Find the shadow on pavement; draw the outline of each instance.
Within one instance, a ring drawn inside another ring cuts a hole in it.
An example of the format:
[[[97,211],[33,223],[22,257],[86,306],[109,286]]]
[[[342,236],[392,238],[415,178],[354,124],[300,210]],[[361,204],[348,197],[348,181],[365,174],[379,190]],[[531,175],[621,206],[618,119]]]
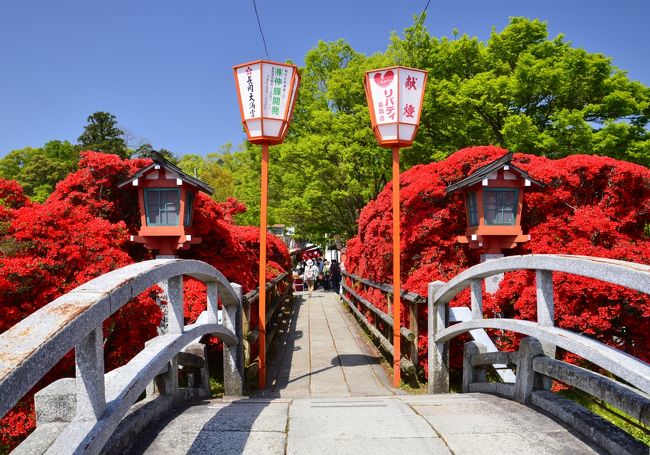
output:
[[[149,425],[144,432],[140,434],[127,453],[131,455],[144,454],[194,454],[217,453],[239,454],[244,453],[246,447],[257,419],[269,403],[264,401],[253,401],[244,400],[228,403],[213,401],[201,401],[177,408],[160,419]],[[174,420],[182,417],[182,425]],[[215,410],[216,406],[221,409]],[[284,425],[279,421],[280,426]]]
[[[304,333],[296,328],[301,311],[307,311],[308,298],[306,294],[297,293],[294,303],[289,304],[278,329],[279,331],[278,342],[274,347],[274,351],[269,358],[269,363],[267,384],[272,386],[267,390],[257,391],[254,396],[263,397],[279,396],[281,391],[285,389],[292,383],[337,367],[349,367],[375,365],[380,365],[380,357],[361,354],[341,354],[331,359],[330,365],[290,379],[289,375],[293,358],[293,353],[304,348],[297,346],[296,341],[304,337]],[[326,297],[320,294],[323,290],[314,294],[311,299]]]

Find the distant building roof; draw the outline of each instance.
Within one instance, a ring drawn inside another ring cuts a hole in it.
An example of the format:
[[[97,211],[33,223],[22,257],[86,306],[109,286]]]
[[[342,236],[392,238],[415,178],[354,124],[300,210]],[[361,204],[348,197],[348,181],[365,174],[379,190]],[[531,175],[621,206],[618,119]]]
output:
[[[142,177],[151,170],[155,169],[158,166],[169,169],[180,176],[182,180],[186,181],[189,184],[196,187],[209,195],[213,194],[214,189],[200,180],[194,177],[189,175],[176,166],[165,159],[157,151],[151,151],[151,157],[153,163],[139,171],[127,180],[118,184],[118,188],[121,188]]]
[[[498,171],[507,165],[510,171],[529,181],[539,187],[543,188],[546,185],[534,179],[526,172],[511,163],[513,154],[510,152],[498,159],[478,169],[471,175],[457,182],[446,187],[446,193],[450,194],[458,190],[470,187],[480,182],[494,172]]]

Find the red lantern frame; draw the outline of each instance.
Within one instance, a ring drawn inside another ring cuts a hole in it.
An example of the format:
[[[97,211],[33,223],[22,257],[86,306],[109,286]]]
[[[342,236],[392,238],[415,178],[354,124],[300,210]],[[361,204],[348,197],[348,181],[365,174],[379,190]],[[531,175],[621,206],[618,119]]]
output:
[[[364,87],[369,108],[372,128],[378,142],[381,146],[388,147],[398,146],[403,147],[412,145],[419,125],[424,94],[428,74],[429,73],[425,70],[396,66],[373,70],[365,72]],[[390,71],[395,71],[397,80],[397,116],[398,120],[393,122],[378,122],[375,110],[375,101],[373,97],[371,86],[373,82],[372,74],[376,75],[382,72],[385,74]],[[418,104],[417,113],[414,123],[410,122],[399,121],[401,108],[402,94],[403,87],[400,84],[402,72],[411,72],[420,74],[423,77]],[[395,139],[390,139],[384,138],[383,127],[395,125]],[[400,137],[400,127],[406,127],[414,129],[407,140]]]
[[[247,135],[248,141],[254,144],[263,144],[270,145],[282,143],[287,133],[291,121],[300,83],[300,76],[297,66],[291,64],[275,62],[267,60],[258,60],[238,65],[233,67],[241,118]],[[259,88],[260,92],[259,100],[260,104],[259,108],[259,112],[264,113],[265,101],[262,91],[264,84],[264,70],[265,66],[291,68],[292,73],[287,95],[288,99],[281,119],[262,115],[246,118],[246,116],[238,72],[242,68],[258,66],[259,64]],[[277,135],[265,134],[269,122],[281,122]],[[259,128],[260,134],[254,134],[257,128],[253,129],[251,124],[254,124],[259,121]]]

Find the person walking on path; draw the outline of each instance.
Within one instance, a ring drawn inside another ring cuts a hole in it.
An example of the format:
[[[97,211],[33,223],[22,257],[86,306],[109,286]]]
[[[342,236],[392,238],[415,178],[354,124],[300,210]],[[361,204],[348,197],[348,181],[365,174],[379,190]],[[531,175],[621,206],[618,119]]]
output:
[[[330,268],[330,264],[329,262],[326,258],[324,261],[323,274],[324,278],[323,282],[325,290],[329,290],[331,285],[330,284],[330,274],[329,270]]]
[[[330,274],[330,281],[333,289],[338,295],[340,291],[341,271],[337,260],[333,259],[329,270]]]
[[[309,296],[311,296],[314,289],[314,285],[317,278],[319,272],[318,268],[310,258],[307,262],[303,278],[306,283],[308,288]]]

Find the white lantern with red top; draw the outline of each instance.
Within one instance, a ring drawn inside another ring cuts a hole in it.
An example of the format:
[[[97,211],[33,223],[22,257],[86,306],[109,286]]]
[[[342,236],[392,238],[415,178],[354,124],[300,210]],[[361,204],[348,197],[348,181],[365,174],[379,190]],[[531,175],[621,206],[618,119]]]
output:
[[[249,142],[257,144],[282,144],[290,123],[300,79],[297,67],[294,65],[263,60],[259,60],[234,67],[241,116]]]
[[[396,66],[377,70],[368,71],[365,75],[365,89],[368,102],[373,130],[380,145],[389,147],[396,146],[408,146],[412,144],[418,127],[427,75],[427,71]]]
[[[419,122],[427,75],[427,71],[397,66],[365,72],[364,84],[368,103],[373,131],[378,141],[379,145],[392,148],[392,203],[393,225],[393,347],[393,387],[400,387],[401,352],[401,290],[400,277],[401,273],[400,262],[400,182],[399,147],[409,146],[413,143]]]
[[[260,255],[259,266],[258,331],[259,372],[258,383],[260,390],[266,387],[266,285],[266,252],[268,181],[268,165],[269,145],[282,143],[288,130],[297,96],[300,78],[296,65],[262,60],[251,62],[233,67],[241,116],[249,142],[262,145],[260,203]]]

